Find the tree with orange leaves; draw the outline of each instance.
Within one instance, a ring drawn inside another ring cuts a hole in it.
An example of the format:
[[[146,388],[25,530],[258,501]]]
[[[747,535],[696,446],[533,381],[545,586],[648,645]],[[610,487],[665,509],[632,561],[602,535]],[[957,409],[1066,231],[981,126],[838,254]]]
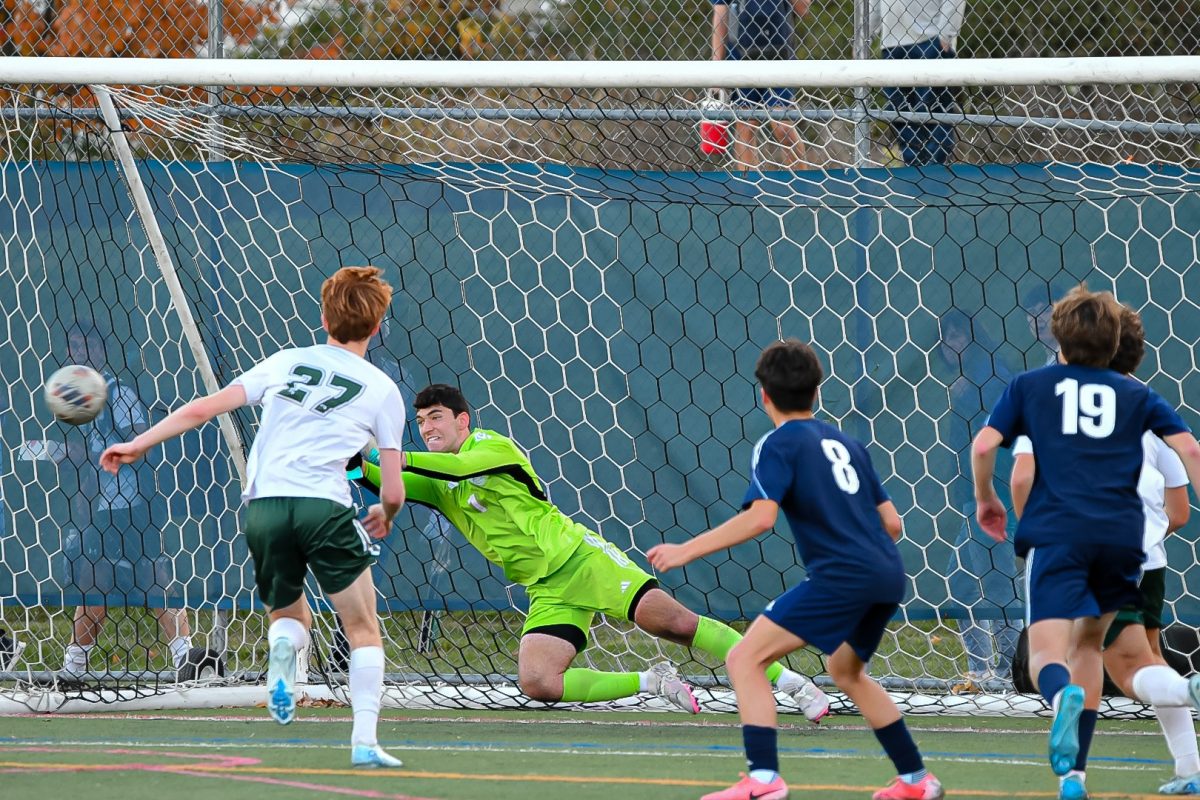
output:
[[[5,55],[41,55],[97,57],[193,57],[204,53],[208,38],[208,5],[200,0],[44,0],[36,5],[30,0],[0,0],[0,50]],[[257,35],[261,26],[273,18],[275,3],[265,0],[222,0],[224,4],[223,19],[226,36],[241,44],[247,44]]]

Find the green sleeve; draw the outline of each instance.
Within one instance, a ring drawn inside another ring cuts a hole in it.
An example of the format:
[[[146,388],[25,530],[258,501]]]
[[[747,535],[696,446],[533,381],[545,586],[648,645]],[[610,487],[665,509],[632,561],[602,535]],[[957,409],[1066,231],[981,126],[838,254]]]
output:
[[[440,495],[435,481],[428,477],[416,474],[406,470],[402,474],[405,487],[406,501],[414,502],[434,508],[439,508]],[[378,495],[381,484],[381,471],[379,466],[364,460],[361,466],[363,477],[363,482]]]
[[[546,500],[546,494],[522,453],[508,439],[497,437],[483,440],[470,449],[459,453],[439,453],[423,451],[405,452],[406,465],[405,474],[416,474],[443,481],[461,481],[487,474],[507,474],[526,485],[532,495],[541,500]]]

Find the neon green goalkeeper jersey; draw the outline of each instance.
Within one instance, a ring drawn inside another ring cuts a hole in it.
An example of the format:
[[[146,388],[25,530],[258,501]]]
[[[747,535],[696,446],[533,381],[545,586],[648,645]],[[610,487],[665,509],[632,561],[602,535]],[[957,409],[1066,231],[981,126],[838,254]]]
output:
[[[403,475],[407,501],[429,506],[442,513],[487,559],[502,568],[508,580],[528,587],[560,568],[590,531],[569,518],[549,502],[541,482],[524,453],[510,439],[493,431],[477,429],[470,434],[457,453],[405,452],[406,466]],[[377,466],[365,461],[362,466],[364,479],[378,491],[381,476]]]

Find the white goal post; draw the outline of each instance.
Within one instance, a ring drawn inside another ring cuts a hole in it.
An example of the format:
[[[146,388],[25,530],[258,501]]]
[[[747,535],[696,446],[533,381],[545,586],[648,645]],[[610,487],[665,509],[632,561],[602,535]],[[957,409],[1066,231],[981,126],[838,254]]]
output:
[[[245,452],[258,420],[249,410],[179,440],[115,483],[94,468],[99,449],[232,378],[278,348],[314,342],[320,282],[342,264],[378,264],[397,291],[393,309],[368,357],[398,382],[407,401],[428,382],[460,383],[481,425],[505,432],[527,449],[555,504],[641,562],[650,545],[693,535],[731,515],[741,501],[751,446],[769,424],[754,403],[753,358],[765,343],[789,335],[813,342],[827,367],[820,412],[865,442],[906,522],[902,549],[913,587],[871,666],[910,712],[1040,714],[1043,704],[1014,685],[1012,662],[1025,608],[1012,546],[992,546],[973,525],[967,445],[1010,377],[1052,358],[1048,304],[1076,282],[1109,289],[1144,315],[1149,355],[1139,373],[1191,420],[1200,407],[1195,369],[1200,313],[1200,57],[987,60],[718,62],[427,62],[0,58],[0,308],[0,364],[0,712],[252,703],[265,662],[264,627],[237,518]],[[375,572],[389,664],[387,703],[427,707],[529,706],[513,680],[525,597],[440,518],[416,507],[403,513]],[[690,608],[739,625],[804,574],[785,531],[662,577],[662,584]],[[602,618],[580,663],[629,671],[668,657],[698,686],[706,709],[733,709],[720,660],[650,639],[623,620]],[[110,378],[113,401],[97,423],[74,430],[55,423],[38,398],[43,378],[67,360],[89,359]],[[1168,652],[1182,670],[1200,662],[1197,539],[1190,526],[1170,540]],[[310,696],[343,698],[343,644],[318,592]],[[84,673],[61,670],[79,606],[109,609]],[[177,668],[156,618],[158,609],[185,611],[194,652]],[[823,682],[821,658],[805,651],[788,663]],[[1140,714],[1139,705],[1113,697],[1108,714]],[[660,709],[652,699],[615,705]]]

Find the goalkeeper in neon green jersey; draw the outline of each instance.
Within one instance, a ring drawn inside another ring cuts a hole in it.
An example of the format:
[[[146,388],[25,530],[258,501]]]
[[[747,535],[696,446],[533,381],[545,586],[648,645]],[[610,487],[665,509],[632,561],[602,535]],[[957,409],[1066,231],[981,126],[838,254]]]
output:
[[[700,711],[692,691],[669,663],[659,664],[644,672],[606,672],[569,666],[585,645],[596,612],[630,620],[651,635],[700,650],[721,661],[742,636],[724,623],[694,614],[660,588],[653,577],[630,561],[624,552],[584,526],[574,522],[548,501],[544,488],[525,454],[508,438],[490,430],[471,429],[467,401],[459,389],[440,383],[423,388],[413,401],[420,433],[430,452],[405,452],[404,478],[407,502],[426,505],[442,513],[486,558],[503,569],[507,579],[526,587],[530,605],[518,655],[518,678],[521,690],[532,699],[549,702],[608,701],[645,692],[657,693],[691,714]],[[792,697],[809,720],[817,721],[829,711],[829,698],[808,679],[774,662],[766,673],[778,690]],[[368,461],[362,464],[362,484],[377,490],[379,469]]]

